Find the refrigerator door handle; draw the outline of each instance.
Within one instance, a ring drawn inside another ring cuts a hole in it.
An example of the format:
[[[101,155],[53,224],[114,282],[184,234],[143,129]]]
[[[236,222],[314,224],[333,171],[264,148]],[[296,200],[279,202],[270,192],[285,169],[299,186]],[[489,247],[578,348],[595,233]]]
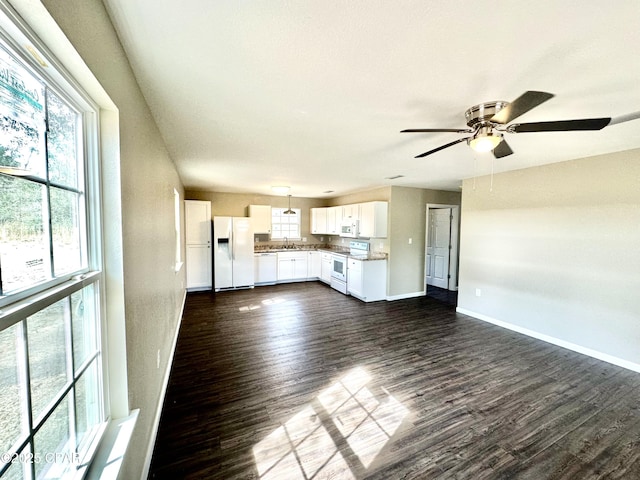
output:
[[[233,234],[233,228],[230,232],[230,239],[231,247],[230,256],[231,260],[235,260],[235,237]]]

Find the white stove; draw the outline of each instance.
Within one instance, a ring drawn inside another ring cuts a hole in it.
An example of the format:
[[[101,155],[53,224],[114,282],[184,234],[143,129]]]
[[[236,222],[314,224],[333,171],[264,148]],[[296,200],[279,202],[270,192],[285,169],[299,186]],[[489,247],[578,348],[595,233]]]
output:
[[[347,277],[348,273],[347,268],[347,257],[360,258],[367,258],[369,251],[369,243],[360,241],[350,241],[349,244],[350,249],[348,254],[336,253],[332,254],[332,268],[330,286],[344,294],[347,294]]]

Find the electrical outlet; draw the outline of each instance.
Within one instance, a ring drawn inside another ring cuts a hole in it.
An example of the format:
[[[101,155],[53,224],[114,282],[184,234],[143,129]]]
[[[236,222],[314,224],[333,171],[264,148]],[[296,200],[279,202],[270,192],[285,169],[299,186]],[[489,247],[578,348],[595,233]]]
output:
[[[408,244],[412,244],[412,238],[409,238],[408,240]]]
[[[475,294],[477,297],[481,297],[481,289],[477,288],[475,290]]]
[[[323,242],[324,241],[324,237],[320,237],[320,241]]]
[[[384,248],[384,244],[385,243],[381,242],[379,244],[379,249],[383,249]]]
[[[157,352],[157,369],[159,369],[160,365],[160,349],[158,349]]]
[[[259,241],[259,237],[255,237],[254,240],[255,243],[258,243]]]
[[[307,237],[302,237],[302,242],[307,242]]]

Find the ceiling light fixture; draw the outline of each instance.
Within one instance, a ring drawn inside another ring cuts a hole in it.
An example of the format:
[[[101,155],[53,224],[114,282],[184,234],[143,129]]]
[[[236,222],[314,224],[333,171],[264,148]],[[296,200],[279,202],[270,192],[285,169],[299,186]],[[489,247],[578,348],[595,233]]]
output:
[[[288,195],[288,209],[283,212],[283,214],[289,215],[293,214],[294,215],[297,213],[291,209],[291,195]]]
[[[497,146],[502,140],[502,135],[498,133],[494,133],[490,127],[483,127],[469,142],[470,147],[477,152],[482,152],[480,153],[488,152],[494,150]]]
[[[271,188],[272,192],[278,195],[285,195],[289,193],[290,187],[288,186],[272,186]]]

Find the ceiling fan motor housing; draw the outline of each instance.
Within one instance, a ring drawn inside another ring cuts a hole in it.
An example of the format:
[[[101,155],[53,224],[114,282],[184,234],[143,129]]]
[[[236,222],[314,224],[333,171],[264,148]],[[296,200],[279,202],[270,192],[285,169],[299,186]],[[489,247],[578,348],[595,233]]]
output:
[[[488,102],[476,105],[466,110],[465,113],[466,122],[469,127],[474,129],[479,127],[492,125],[490,121],[491,118],[504,108],[509,105],[509,102],[503,101],[495,101],[491,102]]]

